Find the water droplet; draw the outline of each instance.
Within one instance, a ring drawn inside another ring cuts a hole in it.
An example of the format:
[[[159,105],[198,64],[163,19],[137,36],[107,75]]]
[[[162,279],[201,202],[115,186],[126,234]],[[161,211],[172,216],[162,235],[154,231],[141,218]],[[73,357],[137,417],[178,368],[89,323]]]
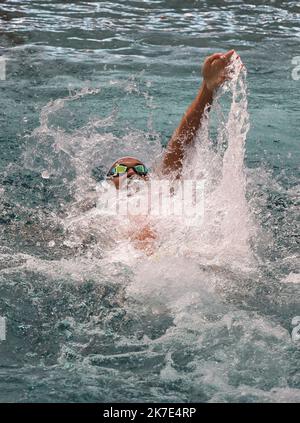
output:
[[[50,177],[50,175],[48,171],[46,170],[41,173],[41,177],[44,179],[49,179]]]

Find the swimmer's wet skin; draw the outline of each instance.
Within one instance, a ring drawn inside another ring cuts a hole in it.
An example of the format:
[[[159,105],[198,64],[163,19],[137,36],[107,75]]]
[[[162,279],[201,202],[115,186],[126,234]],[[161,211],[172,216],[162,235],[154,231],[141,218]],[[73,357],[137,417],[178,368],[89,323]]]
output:
[[[162,175],[172,175],[173,177],[180,178],[184,159],[188,150],[193,144],[197,132],[201,127],[202,119],[206,111],[208,111],[213,101],[213,97],[215,92],[228,77],[227,68],[233,56],[234,50],[231,50],[225,53],[216,53],[206,58],[203,65],[202,71],[203,81],[196,97],[185,113],[179,125],[173,134],[168,144],[161,163],[158,170]],[[128,178],[135,177],[146,180],[148,179],[148,170],[142,161],[134,157],[127,156],[118,159],[112,164],[107,174],[107,178],[111,180],[117,189],[121,187],[123,182]],[[144,249],[141,243],[146,242],[148,247],[148,241],[155,239],[155,235],[148,226],[138,231],[131,239],[138,241],[137,247]]]

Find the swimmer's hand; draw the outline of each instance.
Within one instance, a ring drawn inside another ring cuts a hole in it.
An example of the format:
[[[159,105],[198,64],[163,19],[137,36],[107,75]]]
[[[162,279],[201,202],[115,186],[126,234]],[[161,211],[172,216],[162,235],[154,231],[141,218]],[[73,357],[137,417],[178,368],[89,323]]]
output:
[[[226,79],[228,75],[226,69],[230,62],[233,54],[236,51],[231,50],[226,53],[216,53],[206,58],[202,69],[202,73],[205,84],[208,90],[213,91],[219,87]]]

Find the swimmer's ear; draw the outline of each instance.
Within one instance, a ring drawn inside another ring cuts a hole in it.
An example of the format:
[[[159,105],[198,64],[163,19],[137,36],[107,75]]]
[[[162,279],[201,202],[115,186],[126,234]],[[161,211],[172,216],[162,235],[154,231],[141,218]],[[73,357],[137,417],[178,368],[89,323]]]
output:
[[[91,173],[93,178],[98,182],[102,181],[106,179],[107,169],[100,165],[93,168]]]

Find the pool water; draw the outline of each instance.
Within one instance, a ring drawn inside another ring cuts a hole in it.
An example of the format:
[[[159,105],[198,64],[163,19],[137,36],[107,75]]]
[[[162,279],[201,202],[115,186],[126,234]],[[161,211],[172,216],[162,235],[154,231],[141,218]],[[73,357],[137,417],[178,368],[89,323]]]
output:
[[[1,93],[0,224],[0,402],[7,402],[190,402],[300,402],[300,341],[297,332],[297,318],[300,314],[299,237],[300,5],[297,1],[275,1],[134,0],[113,2],[29,1],[8,0],[0,4],[0,89]],[[248,71],[233,69],[236,79],[221,90],[210,113],[210,118],[198,135],[193,156],[184,171],[206,181],[205,205],[202,226],[195,228],[162,219],[157,223],[161,239],[151,257],[136,251],[120,233],[114,221],[96,213],[87,205],[101,184],[103,173],[117,157],[128,154],[140,157],[149,166],[160,158],[165,146],[201,84],[200,67],[206,55],[233,48],[239,53]]]

